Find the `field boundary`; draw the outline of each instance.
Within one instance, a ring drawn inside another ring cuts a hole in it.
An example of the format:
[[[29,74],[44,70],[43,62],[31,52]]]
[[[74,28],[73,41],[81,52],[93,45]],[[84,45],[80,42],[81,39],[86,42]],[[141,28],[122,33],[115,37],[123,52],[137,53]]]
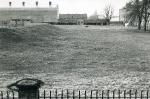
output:
[[[48,90],[40,91],[39,92],[37,98],[38,99],[150,99],[150,91],[148,90],[89,90],[91,91],[85,90],[59,90],[55,89],[57,90],[53,90],[47,91]],[[10,91],[1,91],[0,94],[0,99],[19,99],[18,96],[18,92]],[[32,96],[32,94],[31,92],[29,96]],[[31,99],[33,98],[28,98]]]

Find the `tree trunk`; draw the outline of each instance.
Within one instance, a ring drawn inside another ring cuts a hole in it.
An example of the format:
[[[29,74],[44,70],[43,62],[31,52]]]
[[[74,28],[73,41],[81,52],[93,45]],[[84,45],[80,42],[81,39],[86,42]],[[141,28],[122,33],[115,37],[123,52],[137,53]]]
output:
[[[148,9],[147,8],[148,4],[148,0],[144,0],[143,2],[144,8],[144,31],[148,30],[147,29],[147,25],[148,17]]]
[[[140,12],[140,9],[139,0],[136,0],[136,10],[138,14],[138,30],[141,30],[141,28],[142,16],[142,14],[141,16],[142,12]]]
[[[147,18],[145,18],[144,25],[144,31],[147,31]]]
[[[141,18],[139,18],[138,25],[138,30],[141,30],[141,22],[142,22]]]
[[[147,10],[145,6],[145,10],[144,21],[144,31],[148,30],[147,29],[147,19],[148,21],[147,16]]]

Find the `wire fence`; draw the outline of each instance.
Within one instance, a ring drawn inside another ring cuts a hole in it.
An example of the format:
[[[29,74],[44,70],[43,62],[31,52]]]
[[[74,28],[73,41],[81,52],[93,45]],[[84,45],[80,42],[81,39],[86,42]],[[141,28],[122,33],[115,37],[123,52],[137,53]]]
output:
[[[83,90],[52,90],[48,91],[44,90],[45,91],[39,91],[37,98],[38,99],[150,99],[150,91],[148,90],[140,90],[142,91],[136,90],[111,90],[113,91],[109,90],[93,90],[89,91]],[[21,99],[17,96],[19,96],[17,92],[13,92],[7,91],[6,92],[2,91],[0,93],[0,99]],[[31,99],[33,98],[28,98]],[[31,92],[30,94],[32,94]]]

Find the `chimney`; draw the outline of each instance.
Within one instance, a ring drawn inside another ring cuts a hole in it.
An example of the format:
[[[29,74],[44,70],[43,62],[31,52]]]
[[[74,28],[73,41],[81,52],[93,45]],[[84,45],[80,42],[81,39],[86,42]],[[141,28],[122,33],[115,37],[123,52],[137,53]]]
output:
[[[49,6],[53,5],[52,4],[51,0],[50,2],[49,0]]]
[[[22,6],[25,6],[25,2],[22,2]]]
[[[36,7],[38,7],[38,1],[36,1]]]
[[[11,7],[12,6],[12,2],[9,2],[9,6]]]

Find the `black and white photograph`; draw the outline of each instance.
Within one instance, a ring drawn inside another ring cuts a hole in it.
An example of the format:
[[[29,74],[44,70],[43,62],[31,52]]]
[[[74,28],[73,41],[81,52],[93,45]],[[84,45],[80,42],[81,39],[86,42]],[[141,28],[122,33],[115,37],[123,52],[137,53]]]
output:
[[[0,0],[0,99],[150,99],[150,0]]]

